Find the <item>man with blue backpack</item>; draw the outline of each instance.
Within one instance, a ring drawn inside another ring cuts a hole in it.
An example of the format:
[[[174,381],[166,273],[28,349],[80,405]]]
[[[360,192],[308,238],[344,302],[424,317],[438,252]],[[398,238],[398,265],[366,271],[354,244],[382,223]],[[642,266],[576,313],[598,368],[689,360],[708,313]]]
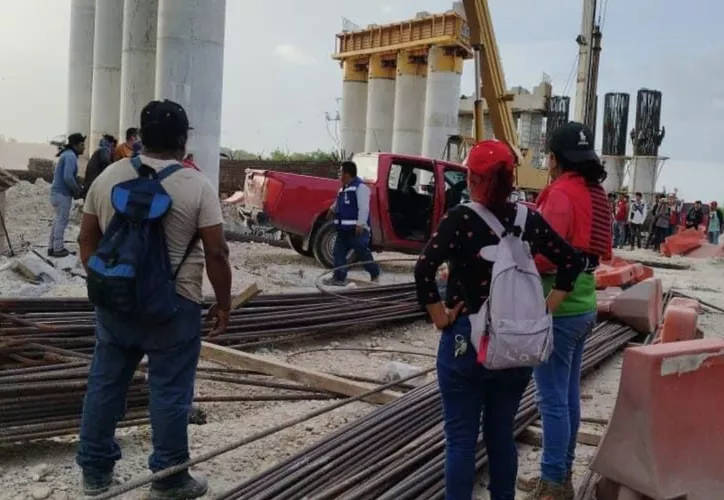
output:
[[[185,463],[189,458],[187,426],[193,395],[195,373],[201,346],[202,287],[204,263],[218,303],[210,311],[216,321],[211,336],[224,332],[229,320],[231,276],[221,210],[216,192],[201,172],[181,167],[190,128],[186,113],[181,106],[170,101],[153,101],[144,108],[141,115],[142,153],[136,157],[122,159],[106,168],[90,187],[86,200],[79,239],[81,259],[88,273],[88,295],[96,310],[96,343],[84,404],[77,461],[83,470],[84,494],[92,496],[106,492],[112,484],[114,465],[122,456],[114,437],[117,423],[123,417],[127,389],[141,359],[147,355],[153,451],[149,459],[149,468],[155,472]],[[206,480],[194,478],[186,471],[152,483],[150,499],[188,499],[202,497],[207,491]]]

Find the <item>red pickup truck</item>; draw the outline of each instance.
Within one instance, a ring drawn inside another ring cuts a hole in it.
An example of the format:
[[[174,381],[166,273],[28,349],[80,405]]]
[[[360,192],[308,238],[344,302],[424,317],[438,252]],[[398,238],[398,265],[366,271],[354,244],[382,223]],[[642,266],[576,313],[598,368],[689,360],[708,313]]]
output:
[[[468,200],[465,167],[450,162],[386,153],[366,153],[353,156],[360,176],[371,189],[371,206],[372,249],[407,253],[419,253],[442,216],[449,208]],[[328,217],[328,211],[336,199],[341,183],[337,180],[273,171],[251,170],[246,173],[243,202],[240,211],[243,217],[257,224],[269,224],[288,234],[291,247],[301,255],[316,258],[320,264],[331,269],[333,265],[332,252],[336,235],[334,224]]]

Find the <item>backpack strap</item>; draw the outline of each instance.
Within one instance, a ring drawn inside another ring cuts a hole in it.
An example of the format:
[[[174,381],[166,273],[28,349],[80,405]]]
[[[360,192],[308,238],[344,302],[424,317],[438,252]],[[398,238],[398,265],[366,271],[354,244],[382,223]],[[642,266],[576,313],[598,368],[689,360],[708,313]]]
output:
[[[473,201],[463,205],[475,212],[489,227],[499,238],[502,238],[505,233],[505,229],[498,219],[491,211],[481,204]]]
[[[200,239],[200,235],[198,231],[197,231],[192,238],[189,243],[185,252],[185,253],[180,261],[174,274],[174,280],[176,279],[179,273],[182,266],[189,256]]]
[[[156,180],[162,181],[183,168],[181,164],[178,163],[170,165],[158,171],[142,163],[140,156],[135,156],[130,159],[131,164],[140,177],[152,177],[155,175]]]
[[[527,219],[528,211],[528,207],[521,203],[516,203],[516,215],[514,223],[515,228],[519,229],[519,238],[523,239],[522,238],[525,231],[525,227]]]

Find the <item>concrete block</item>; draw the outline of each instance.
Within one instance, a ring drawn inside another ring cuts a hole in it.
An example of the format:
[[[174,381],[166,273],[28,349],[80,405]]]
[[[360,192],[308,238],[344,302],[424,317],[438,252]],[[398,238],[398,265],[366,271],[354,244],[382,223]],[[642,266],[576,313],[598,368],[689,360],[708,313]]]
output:
[[[611,313],[616,320],[631,327],[640,332],[649,334],[655,331],[661,320],[662,315],[663,289],[661,280],[657,278],[649,278],[622,292],[614,298],[611,307]]]
[[[405,363],[395,361],[391,361],[386,366],[383,378],[384,382],[390,382],[408,377],[420,372],[423,370],[416,366]],[[406,383],[414,385],[421,385],[427,382],[427,376],[420,376],[419,378],[413,379]]]
[[[661,343],[684,341],[687,340],[695,340],[697,332],[698,312],[690,306],[682,305],[669,304],[664,313],[663,327],[661,333]]]
[[[625,350],[618,396],[612,418],[591,466],[593,471],[652,500],[668,500],[682,497],[691,500],[712,500],[720,497],[724,488],[724,418],[724,400],[721,396],[724,377],[724,339],[704,339],[629,348]]]
[[[31,252],[24,255],[17,260],[15,268],[16,272],[22,275],[32,282],[59,282],[63,280],[62,274],[56,269],[47,263],[35,253]]]

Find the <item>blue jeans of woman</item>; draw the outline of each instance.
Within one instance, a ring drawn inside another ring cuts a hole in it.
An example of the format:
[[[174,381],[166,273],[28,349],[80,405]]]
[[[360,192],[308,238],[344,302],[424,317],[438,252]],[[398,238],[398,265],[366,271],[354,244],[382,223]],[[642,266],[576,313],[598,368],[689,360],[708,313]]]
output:
[[[708,234],[708,239],[710,244],[718,245],[719,239],[720,234],[719,231],[709,231]]]
[[[546,481],[562,485],[574,461],[577,434],[580,423],[580,376],[583,350],[585,339],[592,330],[596,320],[596,311],[586,314],[554,318],[554,349],[548,361],[534,370],[538,406],[542,417],[543,427],[543,453],[541,459],[541,478]]]
[[[443,407],[445,439],[445,500],[471,500],[475,478],[475,453],[482,422],[483,438],[487,448],[490,476],[489,490],[491,500],[515,500],[518,459],[513,433],[515,417],[523,394],[531,378],[532,369],[522,368],[492,371],[477,363],[477,354],[470,341],[470,322],[468,317],[461,317],[441,334],[437,359],[437,372]]]

